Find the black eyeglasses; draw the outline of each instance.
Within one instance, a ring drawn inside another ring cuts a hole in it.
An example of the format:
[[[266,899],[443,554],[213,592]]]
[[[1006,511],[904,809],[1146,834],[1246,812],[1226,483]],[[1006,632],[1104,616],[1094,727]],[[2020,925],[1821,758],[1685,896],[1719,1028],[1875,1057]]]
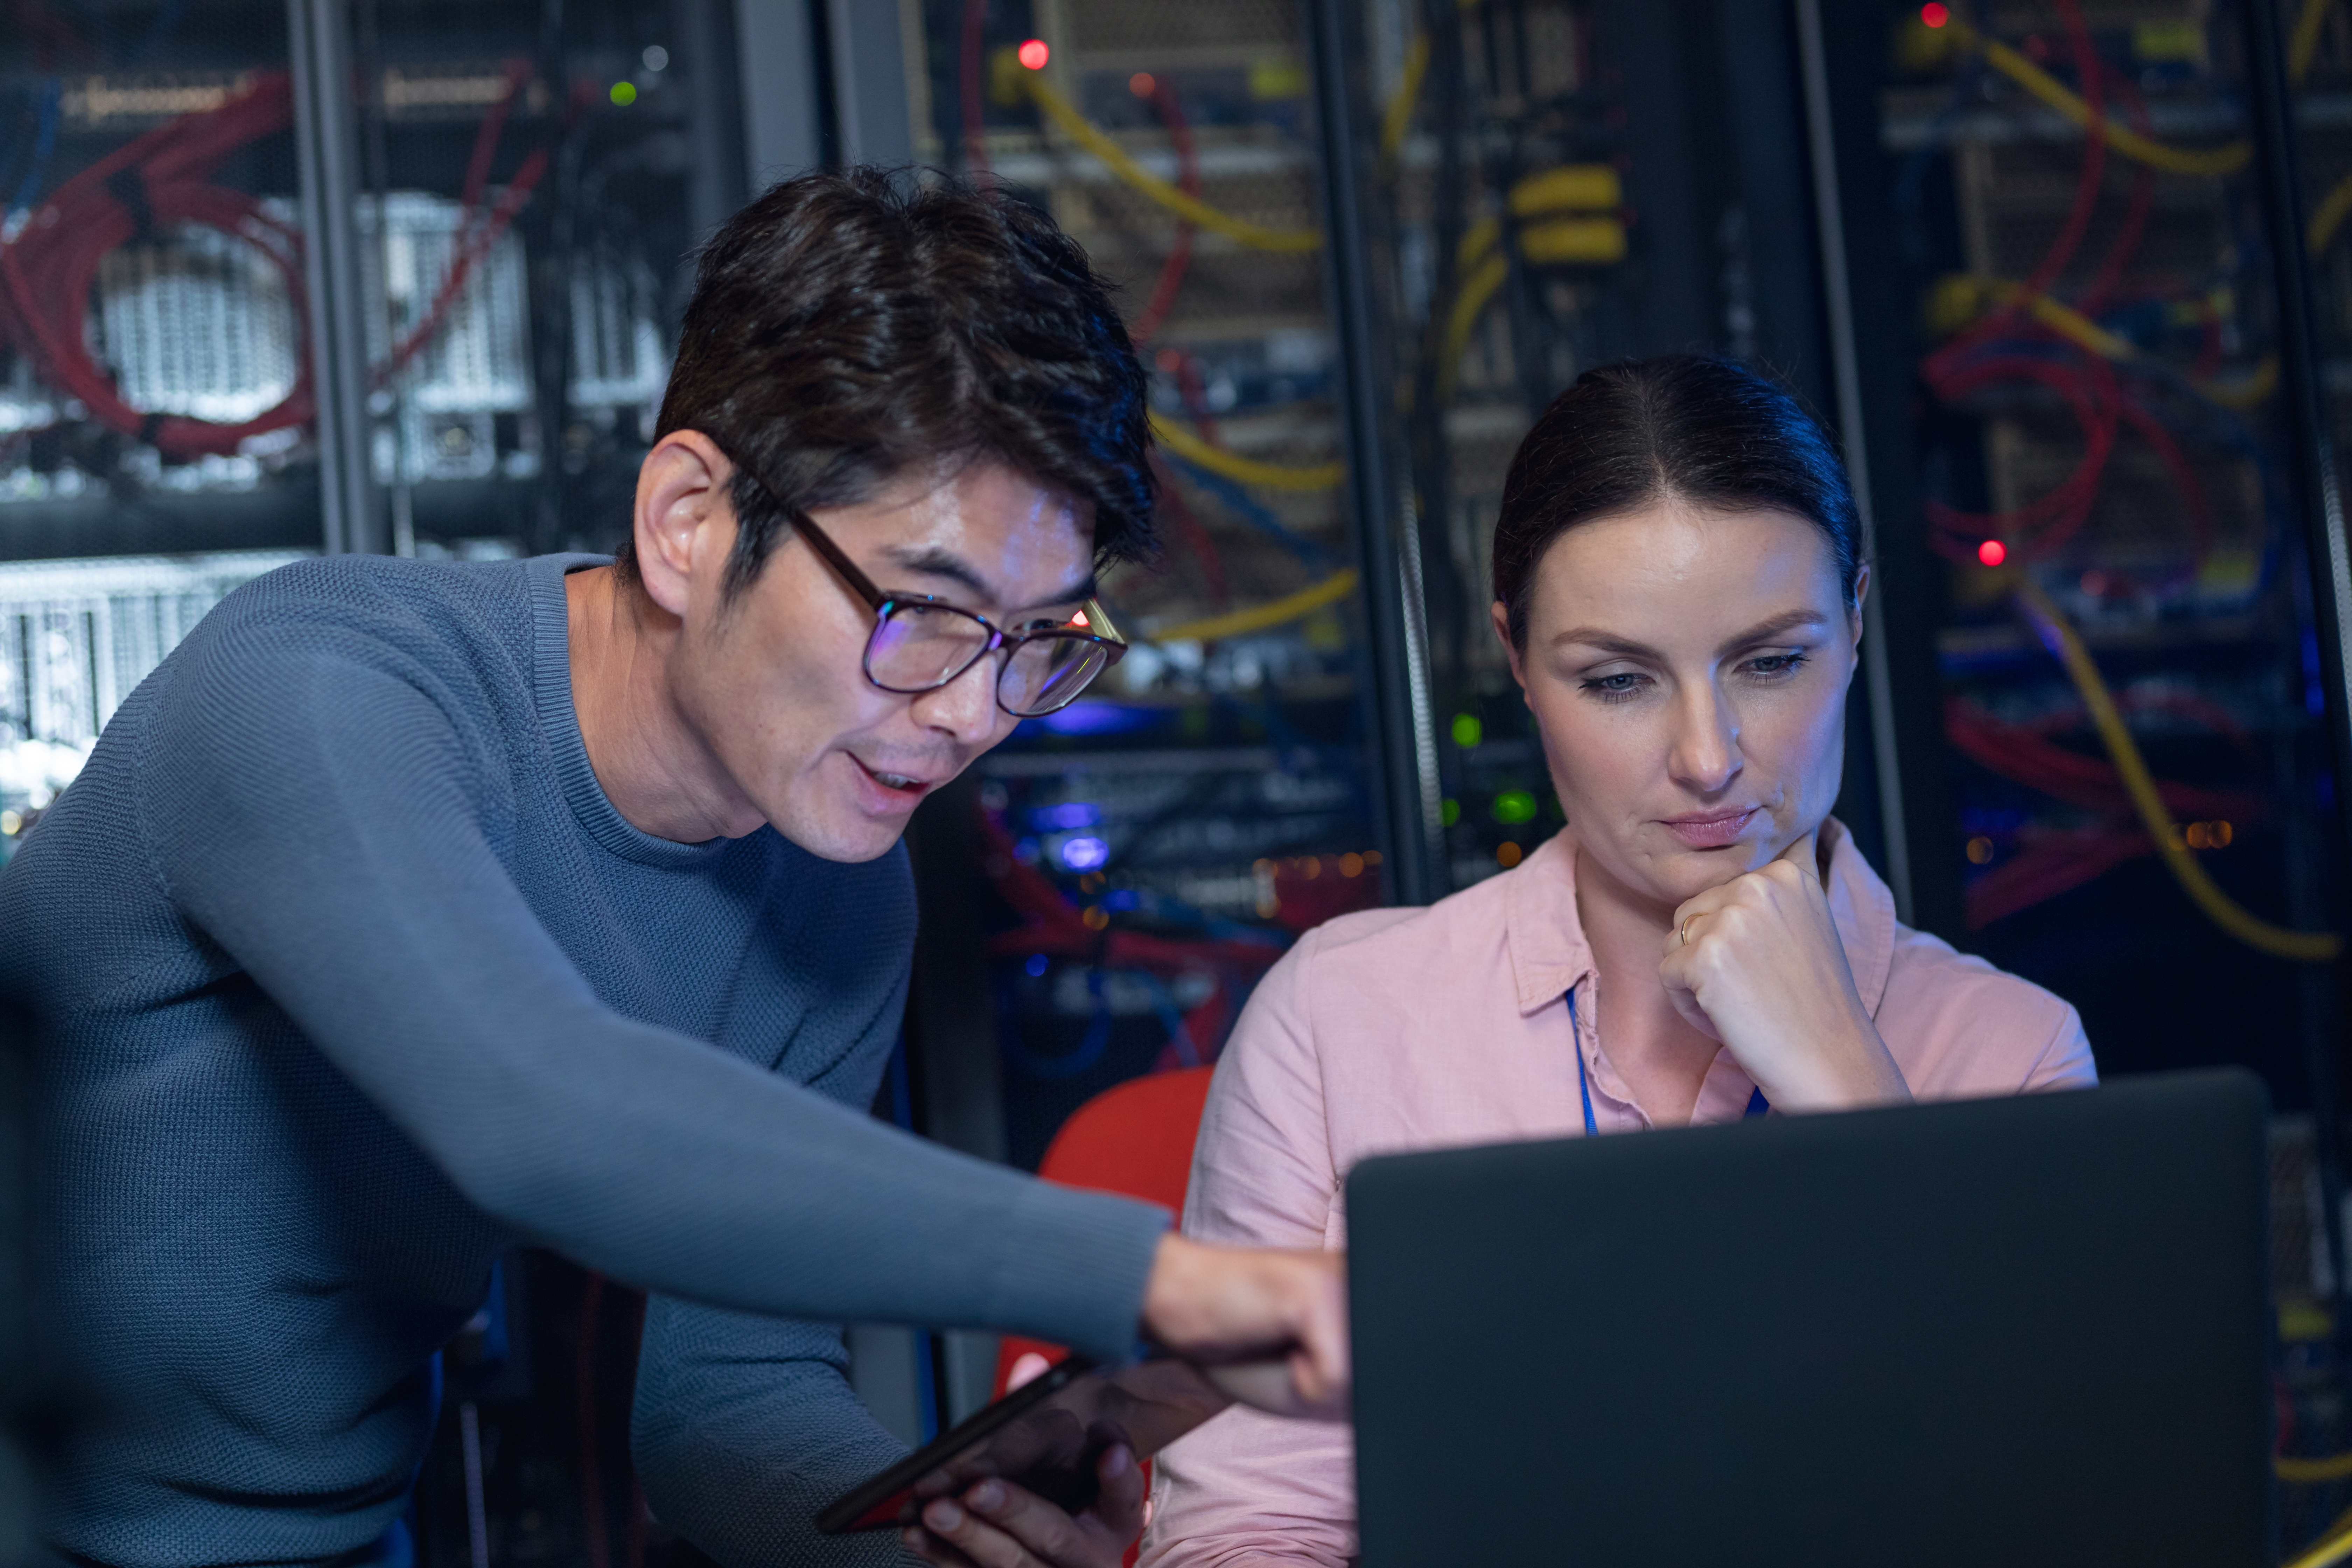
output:
[[[863,671],[873,686],[897,694],[915,694],[944,688],[999,648],[1007,652],[996,679],[995,700],[1006,713],[1022,718],[1044,716],[1065,708],[1123,656],[1128,647],[1097,602],[1090,598],[1068,623],[1024,633],[1006,633],[979,615],[928,596],[884,594],[803,510],[786,505],[787,516],[818,552],[877,617],[863,655]]]

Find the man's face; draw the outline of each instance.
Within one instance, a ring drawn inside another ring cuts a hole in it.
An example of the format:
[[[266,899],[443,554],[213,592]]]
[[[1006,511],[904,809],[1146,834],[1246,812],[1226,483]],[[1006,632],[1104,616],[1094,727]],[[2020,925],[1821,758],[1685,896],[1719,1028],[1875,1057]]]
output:
[[[939,690],[908,695],[879,690],[863,674],[863,655],[876,619],[867,605],[802,537],[790,533],[776,544],[758,579],[731,602],[722,602],[716,573],[695,573],[671,679],[677,706],[738,788],[787,839],[828,860],[860,863],[881,856],[898,840],[917,804],[1005,737],[1016,721],[995,703],[995,680],[1003,655],[992,655]],[[1066,498],[1003,463],[980,459],[950,472],[909,477],[863,504],[813,511],[814,519],[885,594],[933,596],[978,614],[1005,632],[1066,622],[1093,591],[1091,520]],[[731,512],[718,531],[732,543]]]

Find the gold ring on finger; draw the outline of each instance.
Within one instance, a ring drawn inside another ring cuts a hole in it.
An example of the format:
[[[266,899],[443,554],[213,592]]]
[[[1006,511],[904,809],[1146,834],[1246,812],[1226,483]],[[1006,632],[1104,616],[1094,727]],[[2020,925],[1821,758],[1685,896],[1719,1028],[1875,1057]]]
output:
[[[1681,945],[1689,945],[1689,931],[1691,924],[1698,917],[1698,913],[1695,912],[1685,920],[1681,928]]]

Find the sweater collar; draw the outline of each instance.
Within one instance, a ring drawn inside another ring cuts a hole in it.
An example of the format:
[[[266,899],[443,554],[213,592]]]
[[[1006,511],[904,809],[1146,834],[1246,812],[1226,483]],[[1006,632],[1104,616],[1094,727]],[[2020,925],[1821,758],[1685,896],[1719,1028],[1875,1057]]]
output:
[[[1541,845],[1504,878],[1506,940],[1521,1015],[1528,1015],[1550,1005],[1593,970],[1593,959],[1576,907],[1574,840],[1563,831]],[[1885,992],[1897,928],[1891,891],[1853,844],[1851,834],[1833,817],[1824,823],[1821,835],[1831,849],[1825,888],[1833,919],[1864,1006],[1874,1016]]]

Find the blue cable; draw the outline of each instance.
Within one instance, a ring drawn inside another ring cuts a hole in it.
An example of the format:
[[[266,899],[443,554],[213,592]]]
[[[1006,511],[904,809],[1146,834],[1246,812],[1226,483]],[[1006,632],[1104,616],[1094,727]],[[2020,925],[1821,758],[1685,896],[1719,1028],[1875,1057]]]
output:
[[[62,78],[52,76],[47,81],[39,111],[38,125],[28,167],[9,207],[11,214],[26,211],[38,190],[55,145],[62,93]]]
[[[1158,454],[1171,465],[1181,469],[1195,484],[1217,497],[1231,513],[1266,534],[1311,566],[1327,569],[1334,560],[1329,551],[1291,530],[1237,483],[1162,447]]]
[[[1005,1054],[1018,1067],[1036,1076],[1053,1079],[1073,1078],[1095,1067],[1107,1051],[1112,1030],[1112,1013],[1104,988],[1102,964],[1094,963],[1087,970],[1087,989],[1094,1004],[1088,1024],[1077,1047],[1066,1055],[1049,1058],[1036,1055],[1019,1040],[1017,1030],[1009,1032],[1003,1042]]]

